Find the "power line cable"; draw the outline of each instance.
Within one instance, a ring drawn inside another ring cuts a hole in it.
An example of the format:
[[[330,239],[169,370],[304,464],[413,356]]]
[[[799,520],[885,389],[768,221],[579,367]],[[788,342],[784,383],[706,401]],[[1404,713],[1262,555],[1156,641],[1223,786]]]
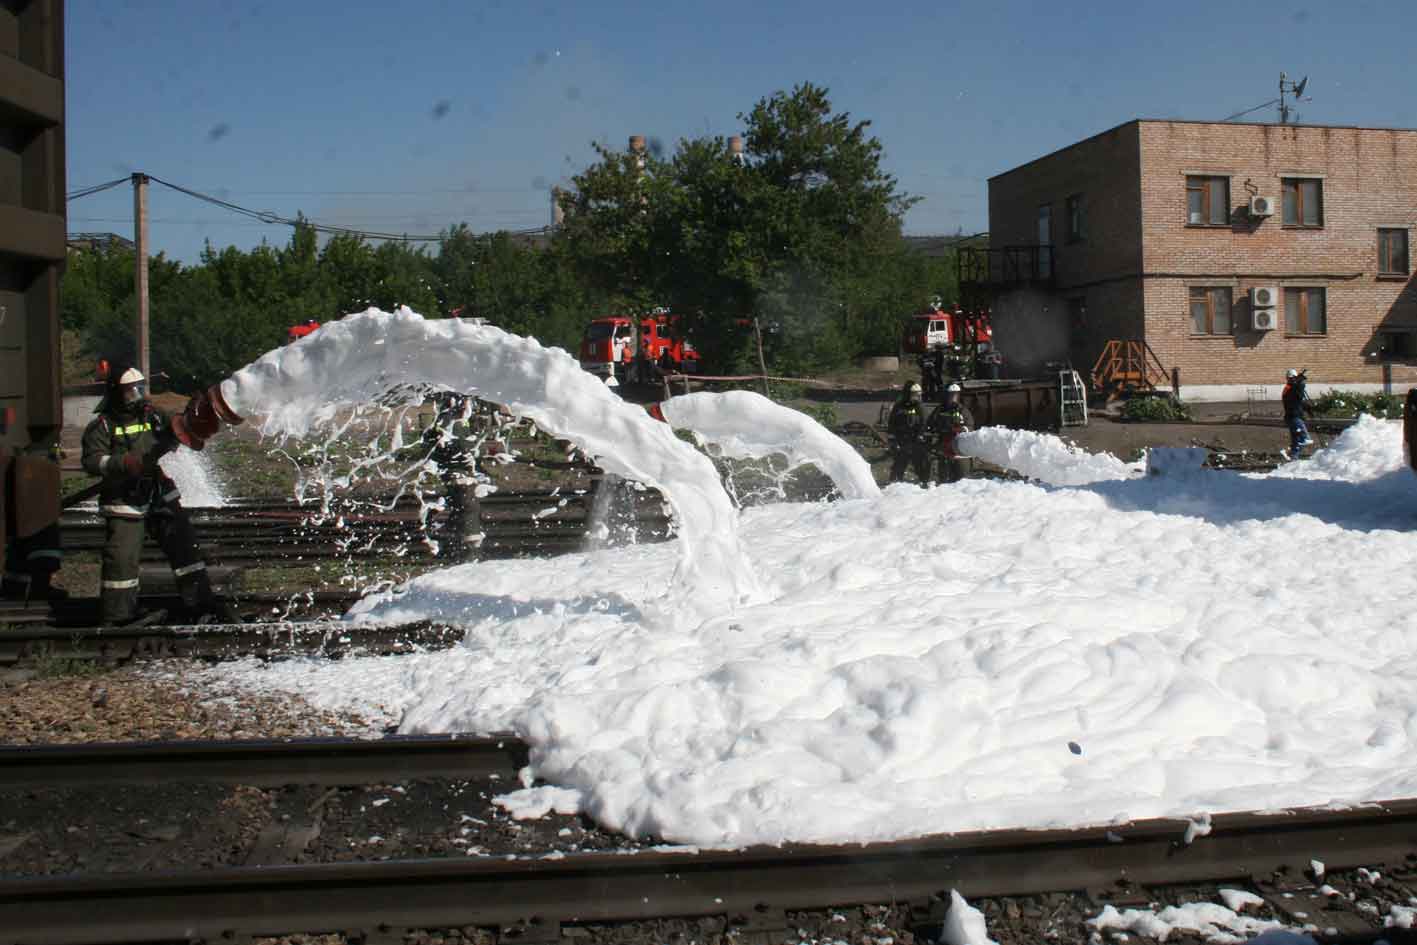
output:
[[[443,242],[445,235],[419,236],[363,230],[303,219],[292,219],[270,211],[257,211],[204,193],[180,186],[151,175],[147,175],[149,180],[196,199],[267,224],[281,224],[294,227],[306,226],[316,231],[338,235],[349,235],[389,241],[414,242]]]
[[[1254,107],[1231,115],[1221,120],[1223,122],[1231,121],[1272,105],[1279,103],[1280,99],[1275,98]]]
[[[66,200],[71,201],[107,190],[129,181],[130,177],[125,176],[108,182],[80,189],[66,195]]]

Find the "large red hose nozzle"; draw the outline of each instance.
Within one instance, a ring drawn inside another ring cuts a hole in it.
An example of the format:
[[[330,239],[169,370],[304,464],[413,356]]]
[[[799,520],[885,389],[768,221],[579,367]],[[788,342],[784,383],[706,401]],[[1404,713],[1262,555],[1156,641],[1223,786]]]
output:
[[[222,393],[220,384],[215,384],[208,388],[206,393],[219,418],[228,425],[239,425],[244,422],[244,418],[238,414],[229,406]]]
[[[192,396],[183,411],[172,419],[173,431],[179,442],[195,450],[202,450],[206,440],[215,434],[223,424],[238,425],[245,421],[228,404],[222,394],[219,385],[213,385],[206,390]]]

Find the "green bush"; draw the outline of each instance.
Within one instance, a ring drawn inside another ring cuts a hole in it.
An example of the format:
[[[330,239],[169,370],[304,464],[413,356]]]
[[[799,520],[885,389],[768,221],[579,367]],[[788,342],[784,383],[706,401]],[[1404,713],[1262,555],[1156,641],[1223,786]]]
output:
[[[1318,397],[1313,404],[1316,415],[1332,417],[1355,417],[1361,414],[1369,414],[1377,418],[1390,419],[1402,418],[1403,412],[1403,399],[1396,394],[1364,394],[1352,391],[1331,390]]]
[[[1126,401],[1122,411],[1122,419],[1128,421],[1163,422],[1187,421],[1191,419],[1190,411],[1186,404],[1170,395],[1136,396]]]

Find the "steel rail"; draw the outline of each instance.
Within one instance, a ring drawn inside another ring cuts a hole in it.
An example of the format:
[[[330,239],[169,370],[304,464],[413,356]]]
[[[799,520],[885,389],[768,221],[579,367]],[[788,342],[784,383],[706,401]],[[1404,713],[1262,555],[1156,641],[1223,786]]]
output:
[[[1417,801],[1399,801],[1342,811],[1310,809],[1273,814],[1238,813],[1214,816],[1209,834],[1185,844],[1188,821],[1161,819],[1064,831],[990,831],[908,842],[841,847],[789,847],[701,853],[579,854],[533,859],[428,860],[0,880],[0,944],[59,945],[199,938],[214,940],[295,932],[341,932],[391,936],[399,929],[530,924],[554,942],[560,923],[627,921],[712,915],[738,916],[887,902],[921,902],[954,888],[968,898],[1096,890],[1121,881],[1140,886],[1257,879],[1319,859],[1332,870],[1399,862],[1417,847]]]
[[[220,625],[153,625],[137,627],[66,627],[43,624],[0,625],[0,667],[38,659],[83,660],[118,663],[136,659],[186,658],[227,659],[251,656],[266,658],[306,655],[336,656],[354,652],[372,655],[388,655],[451,647],[463,638],[463,630],[429,622],[392,625],[349,624],[334,620]]]
[[[211,782],[256,786],[303,785],[358,785],[426,778],[501,779],[511,784],[528,759],[528,748],[514,736],[391,736],[374,739],[321,738],[262,740],[165,741],[0,747],[0,788],[77,784]]]

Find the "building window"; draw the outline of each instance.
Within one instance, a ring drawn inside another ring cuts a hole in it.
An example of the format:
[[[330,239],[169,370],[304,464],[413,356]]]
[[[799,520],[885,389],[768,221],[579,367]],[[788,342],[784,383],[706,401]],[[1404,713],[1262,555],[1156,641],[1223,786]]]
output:
[[[1417,331],[1398,331],[1384,332],[1380,334],[1380,343],[1377,353],[1380,359],[1389,361],[1393,360],[1410,361],[1417,357]]]
[[[1066,203],[1067,235],[1068,242],[1077,242],[1082,240],[1084,236],[1084,224],[1081,194],[1075,194],[1068,197]]]
[[[1224,225],[1229,223],[1229,178],[1222,176],[1188,176],[1186,180],[1188,209],[1186,222],[1190,225]]]
[[[1383,275],[1405,275],[1409,273],[1408,233],[1406,229],[1398,228],[1379,228],[1378,233],[1378,274]]]
[[[1231,314],[1232,304],[1232,289],[1228,287],[1190,287],[1189,293],[1193,334],[1210,335],[1229,335],[1233,333],[1233,326]]]
[[[1322,180],[1313,178],[1286,178],[1282,180],[1283,200],[1283,224],[1287,226],[1323,227],[1323,211]]]
[[[1287,334],[1309,335],[1326,333],[1326,290],[1322,288],[1284,288],[1286,327]]]

